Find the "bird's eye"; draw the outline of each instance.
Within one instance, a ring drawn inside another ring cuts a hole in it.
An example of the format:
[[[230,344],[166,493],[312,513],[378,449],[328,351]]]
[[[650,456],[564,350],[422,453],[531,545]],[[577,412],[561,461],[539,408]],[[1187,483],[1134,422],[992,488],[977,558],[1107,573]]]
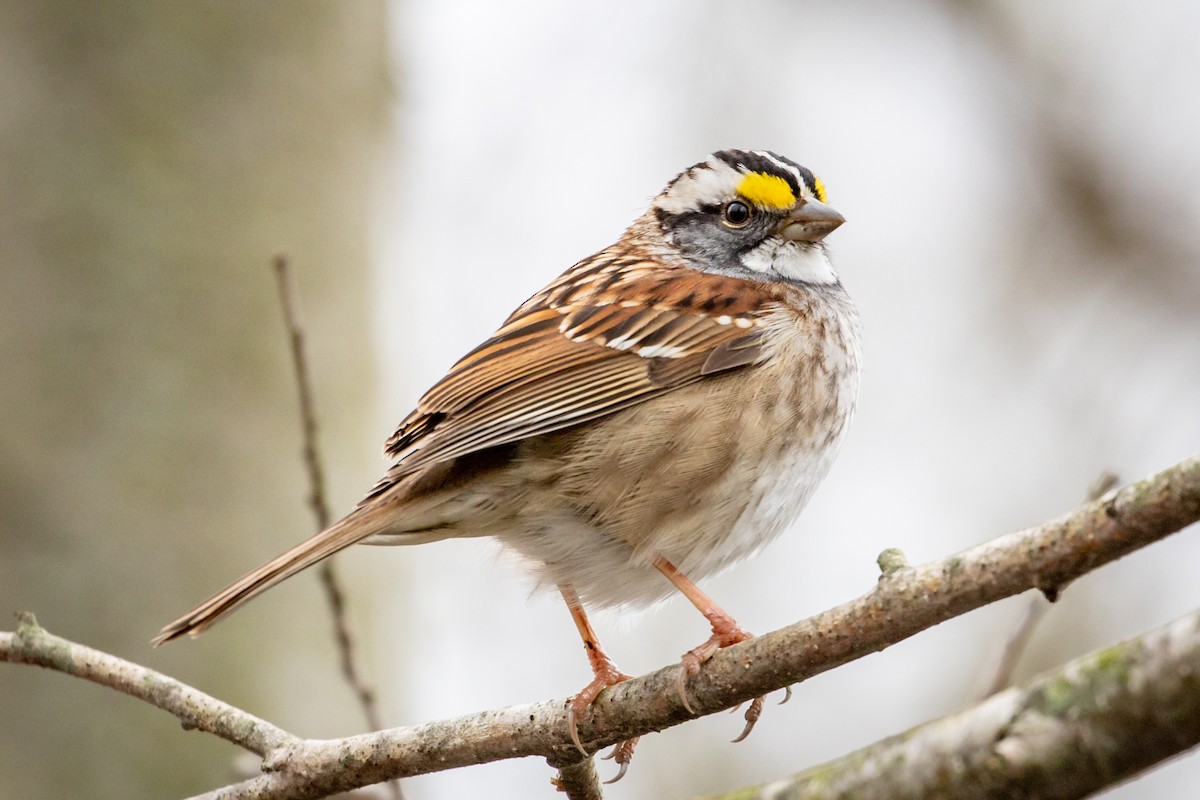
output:
[[[741,227],[745,225],[750,221],[752,214],[750,207],[746,204],[740,201],[732,201],[725,205],[722,214],[724,220],[726,224],[732,227]]]

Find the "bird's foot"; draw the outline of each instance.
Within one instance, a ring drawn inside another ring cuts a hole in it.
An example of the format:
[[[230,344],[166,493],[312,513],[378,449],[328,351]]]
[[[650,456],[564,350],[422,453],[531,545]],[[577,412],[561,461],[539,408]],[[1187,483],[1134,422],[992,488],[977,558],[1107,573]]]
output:
[[[677,689],[684,707],[692,714],[697,713],[690,703],[686,690],[686,680],[699,673],[702,665],[710,659],[719,650],[751,639],[754,635],[740,627],[728,613],[716,607],[705,614],[712,625],[712,634],[706,642],[684,654],[681,660],[681,665],[676,681]],[[746,724],[743,730],[732,742],[740,742],[750,734],[761,715],[764,706],[765,698],[760,696],[752,700],[744,715]],[[790,696],[790,688],[784,701]]]
[[[681,659],[681,666],[676,679],[676,686],[684,707],[693,715],[697,713],[691,705],[686,692],[686,679],[699,673],[702,665],[710,659],[718,650],[753,638],[753,634],[740,627],[728,613],[718,608],[709,611],[706,615],[712,626],[712,634],[706,642],[684,654]]]
[[[630,676],[620,671],[612,661],[603,651],[598,648],[588,650],[589,659],[594,673],[594,679],[571,699],[568,709],[567,721],[570,738],[578,750],[585,756],[591,755],[583,746],[578,733],[578,720],[589,713],[592,705],[604,689],[630,679]],[[617,742],[605,759],[613,759],[619,766],[618,774],[606,783],[614,783],[624,777],[632,757],[638,738]]]

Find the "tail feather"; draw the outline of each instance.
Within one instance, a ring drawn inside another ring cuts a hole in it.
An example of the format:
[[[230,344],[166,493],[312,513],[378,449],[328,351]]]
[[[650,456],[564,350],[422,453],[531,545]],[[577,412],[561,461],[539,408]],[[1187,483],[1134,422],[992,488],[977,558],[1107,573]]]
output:
[[[152,642],[155,647],[186,634],[195,637],[244,604],[280,582],[345,548],[383,530],[385,526],[378,513],[372,513],[370,508],[362,508],[247,574],[162,629]]]

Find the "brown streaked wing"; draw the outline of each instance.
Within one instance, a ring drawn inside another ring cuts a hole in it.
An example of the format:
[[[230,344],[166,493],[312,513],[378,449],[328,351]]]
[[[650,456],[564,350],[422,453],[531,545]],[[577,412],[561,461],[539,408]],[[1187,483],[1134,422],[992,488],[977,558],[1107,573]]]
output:
[[[780,300],[781,287],[659,267],[657,271],[639,270],[636,276],[623,271],[615,280],[605,280],[592,268],[590,290],[564,291],[561,280],[523,305],[493,336],[458,362],[441,381],[428,391],[386,445],[388,454],[400,459],[384,481],[395,481],[424,466],[590,421],[722,371],[752,365],[764,357],[760,339],[763,312]]]

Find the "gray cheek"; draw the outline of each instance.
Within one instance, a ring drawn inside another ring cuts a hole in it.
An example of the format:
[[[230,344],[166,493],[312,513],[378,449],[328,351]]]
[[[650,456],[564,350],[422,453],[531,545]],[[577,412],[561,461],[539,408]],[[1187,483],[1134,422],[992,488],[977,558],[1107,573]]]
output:
[[[753,248],[760,239],[749,232],[737,232],[729,231],[708,220],[698,220],[682,222],[672,232],[672,238],[683,254],[700,269],[725,274],[742,271],[746,268],[741,262],[742,255]]]

